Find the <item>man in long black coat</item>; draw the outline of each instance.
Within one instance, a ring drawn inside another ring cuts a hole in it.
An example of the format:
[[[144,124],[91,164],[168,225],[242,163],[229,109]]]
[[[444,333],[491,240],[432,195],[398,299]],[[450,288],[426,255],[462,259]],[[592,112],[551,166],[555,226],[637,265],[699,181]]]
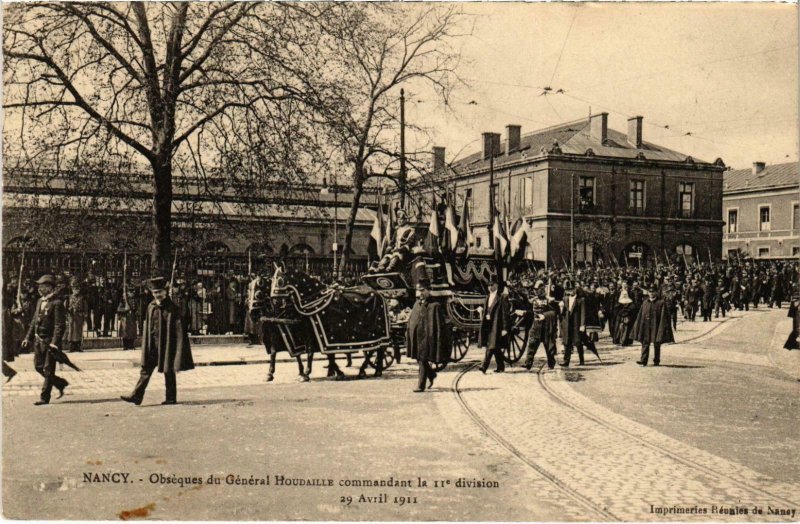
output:
[[[419,373],[417,387],[413,392],[424,392],[427,381],[428,388],[432,387],[436,374],[430,363],[445,364],[449,361],[451,348],[450,336],[445,321],[445,315],[441,304],[430,299],[430,282],[426,279],[422,279],[417,284],[417,300],[410,314],[405,336],[406,340],[406,355],[419,362]]]
[[[34,405],[44,405],[50,402],[51,392],[53,387],[59,390],[59,399],[64,393],[64,389],[68,386],[68,382],[55,374],[56,360],[52,351],[61,351],[63,338],[66,328],[66,314],[64,305],[55,288],[55,278],[51,275],[44,275],[37,281],[39,293],[41,297],[36,304],[35,311],[26,336],[22,343],[23,348],[27,348],[30,344],[34,344],[34,365],[37,372],[44,377],[44,381],[39,399]]]
[[[189,339],[183,315],[178,306],[168,297],[165,278],[152,278],[150,282],[150,288],[154,298],[147,309],[142,338],[142,355],[140,377],[131,395],[120,397],[125,401],[138,405],[142,402],[146,388],[153,373],[156,369],[165,375],[166,393],[165,405],[177,404],[177,395],[176,372],[194,369]]]
[[[485,374],[494,356],[497,367],[495,372],[500,373],[505,372],[505,366],[503,350],[508,347],[512,321],[510,303],[507,293],[499,287],[498,277],[493,277],[489,287],[489,294],[481,310],[481,322],[479,336],[479,345],[486,349],[484,360],[480,369]]]
[[[667,305],[665,301],[657,292],[657,288],[653,285],[648,288],[649,297],[642,305],[634,323],[632,334],[633,339],[642,343],[641,357],[637,364],[644,366],[648,364],[650,344],[654,345],[654,355],[653,362],[654,366],[660,365],[660,350],[663,343],[674,343],[674,338]]]

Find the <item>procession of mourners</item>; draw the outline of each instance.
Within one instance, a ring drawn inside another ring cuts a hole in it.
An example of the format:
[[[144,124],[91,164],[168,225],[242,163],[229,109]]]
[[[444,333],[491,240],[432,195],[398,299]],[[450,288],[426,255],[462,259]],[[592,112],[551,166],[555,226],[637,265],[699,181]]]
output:
[[[153,371],[165,374],[165,405],[178,403],[176,373],[193,369],[191,336],[237,335],[250,345],[262,344],[269,359],[265,380],[274,381],[278,353],[285,352],[297,362],[299,381],[309,382],[315,355],[324,360],[328,378],[343,380],[355,354],[364,357],[356,376],[364,379],[373,368],[375,378],[404,357],[417,362],[419,371],[414,393],[432,389],[439,372],[464,357],[471,344],[483,350],[477,371],[503,373],[510,364],[531,372],[540,347],[541,368],[582,366],[612,346],[639,346],[638,366],[657,366],[671,357],[663,345],[673,343],[682,323],[709,322],[736,311],[787,306],[794,323],[784,347],[797,350],[800,331],[799,263],[793,260],[758,260],[730,257],[726,260],[699,260],[676,255],[634,260],[599,257],[592,263],[536,262],[531,258],[524,225],[495,218],[489,248],[474,247],[466,206],[457,224],[451,206],[434,206],[427,230],[411,227],[402,211],[395,211],[394,220],[383,221],[381,206],[371,238],[372,263],[366,273],[345,277],[340,270],[321,277],[278,260],[246,275],[229,274],[211,283],[187,280],[181,275],[153,275],[147,279],[101,276],[84,277],[68,272],[6,275],[3,302],[3,372],[9,381],[18,373],[11,365],[18,355],[33,352],[34,369],[44,378],[38,405],[48,405],[54,387],[60,399],[70,382],[56,374],[57,363],[79,369],[65,353],[82,351],[87,338],[117,337],[123,350],[141,349],[141,371],[132,392],[121,399],[139,406]]]

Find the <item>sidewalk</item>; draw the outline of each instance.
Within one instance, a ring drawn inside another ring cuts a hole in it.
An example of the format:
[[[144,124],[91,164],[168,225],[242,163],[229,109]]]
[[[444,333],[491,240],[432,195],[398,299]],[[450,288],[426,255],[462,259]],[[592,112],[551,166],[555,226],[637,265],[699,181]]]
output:
[[[264,346],[259,344],[250,346],[243,344],[192,345],[192,355],[196,366],[211,366],[257,364],[268,363],[269,359]],[[94,350],[75,353],[68,353],[70,360],[83,370],[139,367],[141,363],[141,348],[129,351],[115,350]],[[10,365],[17,370],[24,370],[33,369],[33,354],[26,354],[17,357]],[[278,354],[278,362],[293,360],[286,352]]]

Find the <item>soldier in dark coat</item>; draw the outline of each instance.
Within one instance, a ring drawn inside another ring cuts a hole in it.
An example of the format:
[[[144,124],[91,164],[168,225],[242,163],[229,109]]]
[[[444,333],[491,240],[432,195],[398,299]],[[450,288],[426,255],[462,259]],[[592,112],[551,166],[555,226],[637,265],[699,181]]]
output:
[[[650,345],[654,345],[654,357],[653,362],[654,366],[660,365],[660,351],[662,343],[673,343],[674,339],[668,309],[664,299],[660,297],[655,286],[650,286],[648,299],[642,304],[633,327],[633,338],[642,343],[641,359],[636,363],[642,366],[646,366],[648,362]]]
[[[71,294],[67,297],[65,306],[67,315],[65,340],[71,352],[79,352],[83,351],[81,347],[83,336],[83,326],[89,310],[87,301],[82,292],[80,281],[76,278],[71,279]]]
[[[194,369],[189,339],[183,316],[178,308],[169,298],[165,278],[152,278],[150,282],[150,288],[154,298],[147,310],[142,339],[142,353],[140,377],[131,395],[120,397],[125,401],[138,405],[142,402],[146,388],[153,373],[156,369],[165,375],[166,391],[166,398],[162,405],[177,404],[176,372]]]
[[[540,344],[544,345],[549,369],[555,368],[557,347],[556,342],[558,335],[558,315],[559,305],[551,297],[547,297],[544,283],[540,280],[535,283],[534,288],[537,296],[534,300],[534,318],[529,333],[527,353],[524,366],[527,370],[531,370],[536,352]]]
[[[496,372],[501,373],[505,371],[503,350],[508,347],[512,321],[509,297],[506,290],[500,288],[498,279],[495,275],[489,285],[489,294],[481,310],[481,321],[479,337],[479,345],[486,349],[484,360],[480,370],[485,374],[490,364],[493,356],[497,364]]]
[[[583,296],[579,289],[574,289],[571,284],[565,285],[566,290],[566,294],[562,311],[561,324],[561,335],[564,352],[562,367],[568,367],[570,363],[573,348],[577,346],[580,366],[584,364],[584,341],[580,329],[582,325]]]
[[[37,372],[44,377],[40,398],[34,405],[44,405],[49,403],[53,386],[59,390],[59,399],[63,396],[65,388],[69,385],[67,381],[55,374],[56,360],[51,351],[61,351],[63,338],[66,327],[66,314],[63,302],[57,295],[55,287],[55,278],[51,275],[43,275],[37,282],[41,298],[37,301],[33,317],[25,339],[22,343],[23,347],[34,344],[34,365]]]
[[[430,294],[430,281],[422,278],[417,285],[417,300],[412,309],[408,322],[406,332],[406,355],[418,361],[419,365],[418,383],[414,392],[423,392],[426,388],[426,382],[428,389],[432,386],[437,375],[430,363],[447,364],[450,358],[451,344],[449,333],[446,325],[444,311],[441,304],[431,299]]]
[[[701,312],[704,322],[710,321],[714,304],[714,298],[715,290],[710,280],[707,278],[701,286]]]

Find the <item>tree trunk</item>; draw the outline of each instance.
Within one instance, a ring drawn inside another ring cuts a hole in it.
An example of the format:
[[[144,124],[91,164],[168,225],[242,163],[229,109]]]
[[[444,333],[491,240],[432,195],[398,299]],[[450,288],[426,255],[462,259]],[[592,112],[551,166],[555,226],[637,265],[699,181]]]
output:
[[[357,213],[360,205],[360,200],[363,190],[363,169],[360,167],[356,167],[353,186],[354,191],[351,206],[346,224],[346,230],[344,242],[341,267],[345,269],[350,261],[350,250]]]
[[[153,274],[170,278],[171,266],[171,210],[173,197],[172,190],[172,174],[171,155],[167,155],[166,158],[160,159],[153,163],[154,184],[152,218],[152,228],[153,238],[151,250],[151,266]]]

